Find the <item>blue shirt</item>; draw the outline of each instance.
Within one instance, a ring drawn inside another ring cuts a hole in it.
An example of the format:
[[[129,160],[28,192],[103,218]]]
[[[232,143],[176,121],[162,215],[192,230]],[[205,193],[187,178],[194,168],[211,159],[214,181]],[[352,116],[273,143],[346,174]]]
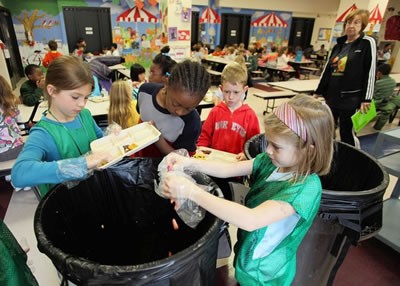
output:
[[[29,137],[22,152],[18,156],[17,160],[12,169],[12,182],[15,187],[20,187],[35,186],[43,184],[55,184],[71,180],[77,180],[85,178],[87,174],[87,169],[86,160],[84,156],[76,158],[62,159],[53,138],[45,129],[38,127],[33,127],[30,131]],[[62,123],[67,129],[76,129],[82,127],[81,122],[77,116],[73,121]],[[96,135],[98,139],[103,136],[103,132],[93,120]],[[52,121],[43,115],[41,120]]]

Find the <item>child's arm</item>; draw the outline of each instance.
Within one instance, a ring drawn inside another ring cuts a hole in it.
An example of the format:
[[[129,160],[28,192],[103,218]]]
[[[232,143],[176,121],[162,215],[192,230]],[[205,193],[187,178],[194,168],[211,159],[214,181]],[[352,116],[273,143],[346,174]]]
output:
[[[253,165],[253,160],[244,161],[232,163],[228,163],[216,161],[210,161],[202,160],[191,158],[184,157],[179,155],[175,153],[171,153],[166,157],[167,163],[173,170],[177,170],[190,169],[204,173],[212,176],[221,178],[225,178],[250,175],[252,173]]]
[[[154,143],[159,150],[162,154],[166,155],[174,151],[175,149],[169,145],[167,141],[166,141],[162,135],[161,135],[158,141]]]
[[[253,209],[247,207],[215,196],[203,190],[185,178],[178,176],[171,175],[166,178],[163,185],[163,193],[168,197],[173,199],[178,198],[186,198],[192,200],[211,213],[225,221],[233,224],[246,231],[253,231],[276,222],[296,213],[294,209],[289,203],[281,201],[268,200]]]
[[[19,187],[34,186],[46,183],[55,184],[70,180],[75,180],[84,179],[87,175],[88,169],[94,168],[104,161],[109,161],[108,154],[93,154],[76,158],[67,159],[63,160],[59,160],[58,150],[51,136],[47,132],[37,129],[31,133],[25,145],[23,150],[19,155],[15,164],[12,169],[12,179],[14,186]]]

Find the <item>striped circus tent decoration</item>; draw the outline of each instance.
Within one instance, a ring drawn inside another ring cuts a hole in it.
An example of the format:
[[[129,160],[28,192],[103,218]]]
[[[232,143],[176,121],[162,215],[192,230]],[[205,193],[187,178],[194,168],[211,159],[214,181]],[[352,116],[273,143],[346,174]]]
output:
[[[381,13],[379,9],[379,4],[376,5],[376,6],[370,13],[368,22],[374,24],[378,24],[382,23],[382,17]]]
[[[288,25],[286,21],[284,20],[279,16],[274,13],[270,13],[262,16],[251,22],[251,26],[256,27],[282,27],[286,28]]]
[[[344,22],[345,19],[349,13],[357,9],[357,6],[354,4],[351,6],[340,15],[336,20],[336,22]]]
[[[125,11],[118,16],[117,17],[116,21],[119,22],[133,22],[158,23],[158,18],[143,8],[139,8],[136,6],[132,8]]]
[[[212,9],[209,7],[205,9],[201,15],[199,21],[200,24],[207,23],[213,24],[216,23],[221,23],[221,19],[217,12]]]

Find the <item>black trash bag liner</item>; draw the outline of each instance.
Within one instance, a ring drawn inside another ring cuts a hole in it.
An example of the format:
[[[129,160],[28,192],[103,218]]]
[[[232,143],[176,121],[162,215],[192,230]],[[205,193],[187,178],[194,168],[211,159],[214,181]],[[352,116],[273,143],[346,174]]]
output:
[[[352,146],[342,142],[335,142],[334,155],[331,171],[328,175],[320,177],[323,189],[320,208],[318,215],[324,219],[338,220],[339,223],[346,227],[349,232],[348,235],[354,243],[360,240],[368,238],[376,234],[382,226],[382,199],[389,181],[387,172],[379,162],[364,151],[356,149]],[[245,144],[244,151],[247,158],[250,159],[254,158],[260,153],[265,152],[267,144],[264,134],[259,134],[249,139]]]
[[[247,159],[252,159],[256,157],[257,155],[266,151],[267,143],[266,141],[265,134],[263,133],[254,136],[247,141],[245,142],[244,149],[244,153]]]
[[[195,230],[187,226],[177,215],[170,201],[160,197],[155,193],[153,179],[157,177],[157,169],[160,159],[139,158],[133,159],[127,158],[116,164],[95,174],[72,189],[68,189],[62,185],[55,186],[40,202],[35,215],[34,224],[39,250],[49,256],[58,270],[67,279],[78,285],[214,285],[214,280],[219,232],[222,222],[208,212],[205,217]],[[197,172],[194,177],[198,183],[213,186],[212,192],[219,190],[209,177]],[[175,219],[179,226],[178,230],[173,230],[172,219]]]

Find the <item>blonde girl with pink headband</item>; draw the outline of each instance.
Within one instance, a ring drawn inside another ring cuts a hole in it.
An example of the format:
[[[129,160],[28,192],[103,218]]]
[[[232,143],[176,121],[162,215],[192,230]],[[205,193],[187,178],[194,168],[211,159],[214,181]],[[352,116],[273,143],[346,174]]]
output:
[[[296,263],[296,252],[302,240],[309,229],[319,208],[322,188],[319,176],[329,173],[333,152],[333,141],[334,127],[332,113],[327,105],[307,95],[298,95],[281,105],[265,118],[265,134],[268,144],[265,152],[251,160],[239,162],[233,164],[187,158],[170,153],[166,159],[170,170],[181,170],[188,168],[205,173],[209,175],[222,178],[251,175],[252,182],[250,190],[245,199],[245,206],[240,204],[219,198],[204,191],[187,179],[176,175],[168,175],[162,186],[163,195],[173,200],[180,198],[190,199],[214,215],[238,227],[238,240],[235,246],[235,276],[240,285],[290,285],[295,277]]]

